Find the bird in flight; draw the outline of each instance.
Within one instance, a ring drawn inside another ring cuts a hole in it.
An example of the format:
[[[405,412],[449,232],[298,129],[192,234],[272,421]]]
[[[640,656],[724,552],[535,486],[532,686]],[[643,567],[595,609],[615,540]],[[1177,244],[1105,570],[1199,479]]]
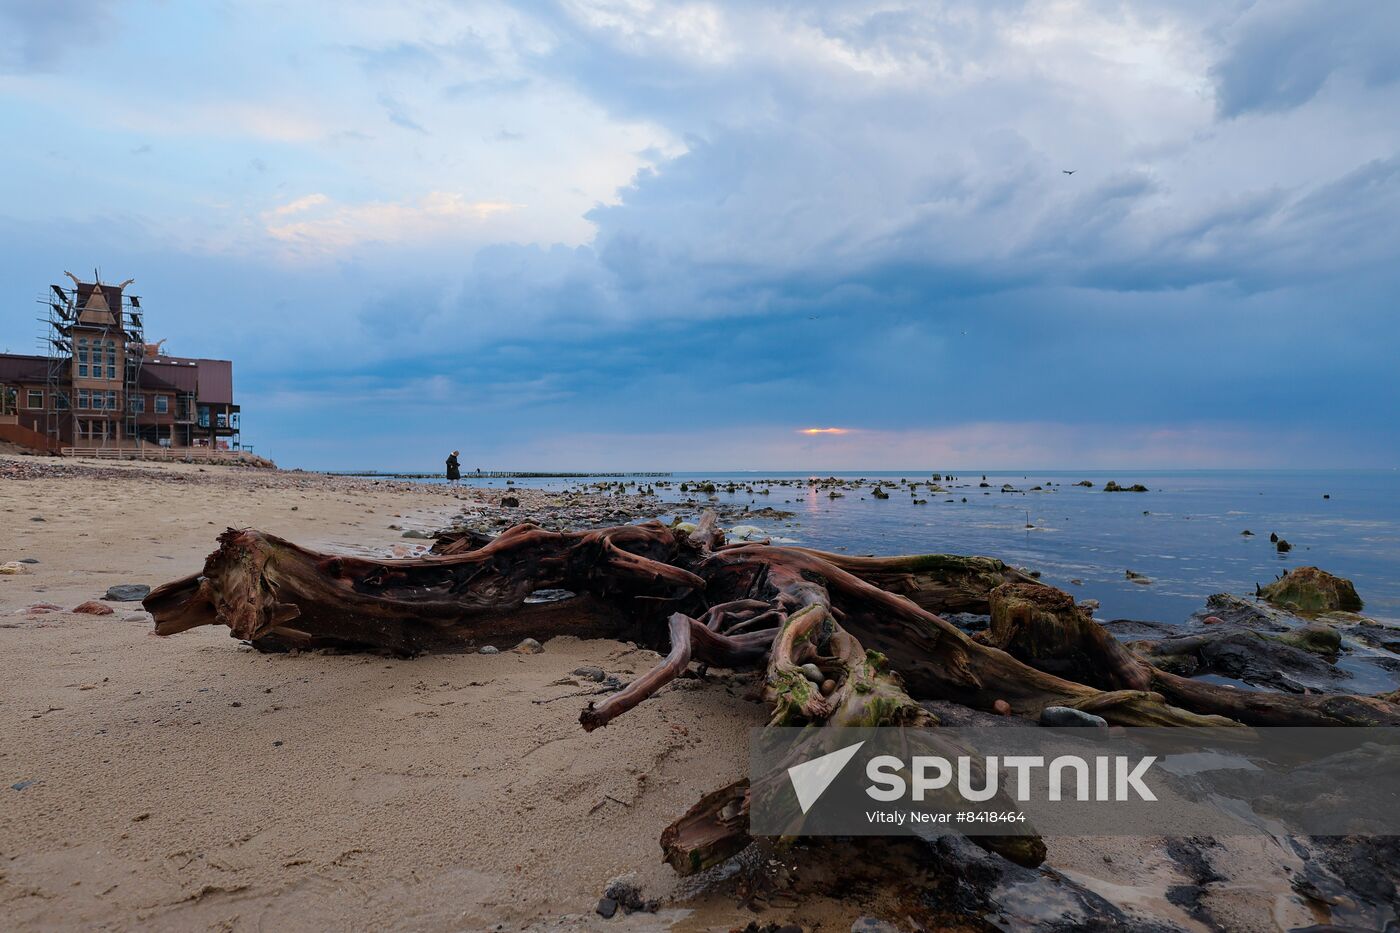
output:
[[[1074,174],[1076,170],[1062,170],[1062,174],[1070,175]]]

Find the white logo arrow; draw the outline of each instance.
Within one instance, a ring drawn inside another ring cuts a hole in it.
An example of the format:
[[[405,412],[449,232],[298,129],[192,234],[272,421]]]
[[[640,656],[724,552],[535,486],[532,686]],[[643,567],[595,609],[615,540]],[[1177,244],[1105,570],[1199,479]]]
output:
[[[803,813],[807,813],[863,745],[863,741],[786,769]]]

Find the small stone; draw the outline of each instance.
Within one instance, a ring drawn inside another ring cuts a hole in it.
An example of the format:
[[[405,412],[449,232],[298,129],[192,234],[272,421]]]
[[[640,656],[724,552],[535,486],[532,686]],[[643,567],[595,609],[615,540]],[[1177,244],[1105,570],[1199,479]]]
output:
[[[1246,529],[1241,532],[1241,536],[1254,536],[1254,534],[1250,529]]]
[[[851,933],[899,933],[899,928],[894,925],[875,917],[869,916],[861,916],[854,921],[851,927]]]
[[[818,685],[826,678],[818,666],[812,663],[808,663],[800,666],[800,670],[808,680]]]
[[[35,558],[29,557],[24,558],[20,558],[17,562],[24,564],[39,564],[40,560]]]
[[[289,508],[292,511],[298,511],[300,507],[296,506],[293,506]]]
[[[1049,706],[1042,710],[1039,719],[1040,725],[1050,727],[1086,727],[1107,729],[1108,725],[1105,719],[1099,716],[1069,707],[1059,706]]]
[[[836,682],[832,679],[829,678],[821,682],[820,689],[823,696],[830,696],[834,691],[836,687]]]
[[[425,532],[416,529],[402,532],[401,537],[408,539],[428,540],[433,538],[433,536]]]
[[[1003,716],[1008,716],[1012,714],[1012,709],[1009,703],[1003,699],[997,699],[993,705],[993,709],[996,714]]]
[[[574,669],[571,673],[576,676],[582,677],[595,682],[602,682],[607,676],[605,671],[598,667],[588,666],[585,666]]]
[[[37,515],[30,518],[30,522],[44,522],[47,520],[42,516]]]
[[[73,608],[71,612],[79,614],[102,615],[109,615],[114,613],[112,608],[94,600],[90,600]]]
[[[120,584],[109,587],[103,599],[116,602],[137,602],[149,595],[151,588],[143,584]]]
[[[511,650],[513,653],[522,654],[537,654],[542,653],[544,649],[540,642],[532,638],[525,638]]]
[[[1202,618],[1202,624],[1210,625],[1219,624],[1223,624],[1223,619],[1218,616],[1212,615]]]
[[[26,572],[25,566],[17,560],[0,564],[0,575],[18,575]]]
[[[1291,551],[1292,545],[1287,540],[1279,539],[1275,544],[1277,552],[1284,553]]]
[[[494,655],[500,653],[499,649],[493,646],[485,645],[478,648],[478,653],[485,655]]]
[[[272,743],[274,747],[280,747],[283,745],[283,741],[277,740]]]
[[[232,701],[229,705],[233,708],[241,708],[243,704],[239,701]]]
[[[501,507],[515,508],[520,506],[520,500],[514,496],[506,496],[501,499]]]
[[[606,919],[612,918],[617,913],[618,905],[616,901],[607,897],[603,897],[598,902],[596,909],[597,914]]]

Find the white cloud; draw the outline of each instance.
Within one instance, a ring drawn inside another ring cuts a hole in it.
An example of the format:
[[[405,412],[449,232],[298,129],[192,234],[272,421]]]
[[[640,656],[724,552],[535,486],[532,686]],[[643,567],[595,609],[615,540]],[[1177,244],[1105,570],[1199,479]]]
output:
[[[321,194],[310,194],[274,208],[264,214],[267,235],[302,252],[329,253],[367,243],[398,243],[436,237],[454,237],[486,224],[494,217],[517,210],[523,206],[500,200],[470,200],[460,193],[433,191],[414,202],[372,202],[342,205]]]

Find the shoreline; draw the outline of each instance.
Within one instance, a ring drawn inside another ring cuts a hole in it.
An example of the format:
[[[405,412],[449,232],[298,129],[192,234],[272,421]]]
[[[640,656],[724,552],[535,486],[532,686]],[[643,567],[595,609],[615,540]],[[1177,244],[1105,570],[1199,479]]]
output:
[[[0,581],[0,639],[12,668],[0,705],[0,770],[8,806],[0,811],[0,902],[15,929],[379,928],[410,923],[419,929],[595,929],[593,907],[611,879],[627,877],[662,909],[608,920],[609,930],[730,930],[754,920],[844,931],[862,914],[895,910],[866,891],[838,899],[809,888],[796,893],[772,864],[744,864],[735,878],[680,879],[659,862],[658,832],[714,786],[744,773],[748,731],[768,720],[751,675],[719,674],[679,680],[611,728],[584,733],[575,719],[594,683],[573,672],[593,666],[626,683],[654,665],[659,655],[622,642],[557,637],[541,653],[445,654],[403,659],[327,652],[257,653],[215,626],[157,639],[138,603],[111,603],[111,616],[67,612],[118,583],[157,585],[197,571],[225,526],[252,526],[320,550],[405,557],[428,548],[432,533],[455,525],[495,530],[528,517],[547,527],[614,523],[670,509],[656,498],[363,480],[296,471],[0,458],[1,560],[38,560]],[[1199,910],[1235,929],[1270,929],[1276,917],[1300,927],[1317,920],[1288,884],[1298,858],[1258,840],[1221,840],[1210,846],[1156,839],[1057,840],[1028,900],[1070,884],[1136,916],[1203,931]],[[938,708],[945,722],[995,725],[1001,719],[956,707]],[[734,890],[752,882],[767,892],[751,911]],[[38,602],[63,608],[30,615]]]

